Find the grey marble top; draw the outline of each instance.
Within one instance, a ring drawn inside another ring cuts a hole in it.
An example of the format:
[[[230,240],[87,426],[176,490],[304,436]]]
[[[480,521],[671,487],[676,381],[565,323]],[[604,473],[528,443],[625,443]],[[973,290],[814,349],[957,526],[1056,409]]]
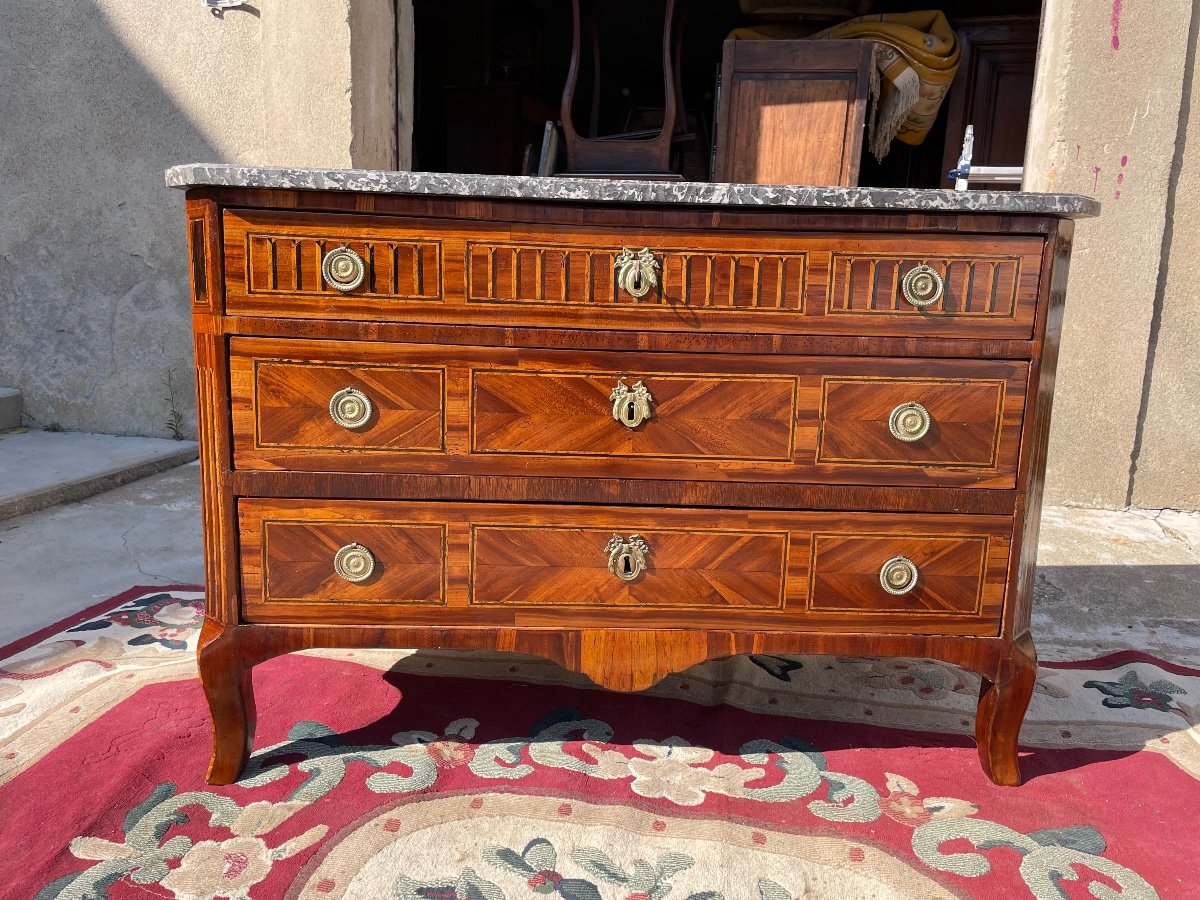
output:
[[[836,187],[616,180],[598,178],[505,176],[369,170],[254,167],[222,164],[186,164],[166,170],[166,183],[169,187],[218,186],[476,197],[578,201],[668,203],[699,205],[732,205],[832,209],[1047,214],[1071,219],[1098,215],[1101,204],[1081,195],[977,190],[966,191],[861,187]]]

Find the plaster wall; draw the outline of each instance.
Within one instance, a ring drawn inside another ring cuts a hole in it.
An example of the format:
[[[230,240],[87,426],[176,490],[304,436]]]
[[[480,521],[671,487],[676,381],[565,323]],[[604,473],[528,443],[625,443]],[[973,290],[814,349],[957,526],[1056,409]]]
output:
[[[1076,192],[1096,196],[1104,207],[1100,218],[1077,223],[1066,307],[1046,485],[1046,502],[1117,508],[1129,504],[1136,452],[1147,452],[1151,434],[1142,441],[1143,388],[1154,360],[1150,354],[1164,242],[1171,213],[1168,200],[1176,176],[1177,139],[1194,35],[1190,0],[1164,0],[1151,4],[1099,3],[1094,0],[1046,0],[1027,156],[1025,189]],[[1195,225],[1177,222],[1174,231],[1182,242],[1185,232],[1195,241]]]
[[[1174,172],[1168,198],[1168,220],[1155,318],[1152,322],[1148,380],[1144,387],[1142,429],[1135,459],[1131,497],[1133,505],[1148,508],[1200,509],[1200,201],[1200,90],[1195,67],[1200,14],[1194,15]]]
[[[0,172],[4,173],[0,221],[0,383],[23,389],[27,417],[35,424],[122,434],[165,435],[172,405],[182,413],[185,437],[195,433],[182,193],[163,188],[162,171],[171,164],[195,160],[326,166],[395,165],[395,79],[385,75],[354,82],[351,59],[357,54],[359,71],[393,71],[395,29],[389,0],[259,0],[216,17],[198,0],[135,4],[120,0],[45,0],[6,8],[0,46]]]

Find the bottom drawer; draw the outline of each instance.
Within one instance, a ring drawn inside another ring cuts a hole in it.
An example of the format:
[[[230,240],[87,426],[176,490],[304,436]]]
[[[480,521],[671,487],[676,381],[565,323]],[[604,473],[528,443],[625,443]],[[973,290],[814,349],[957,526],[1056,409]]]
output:
[[[242,500],[239,504],[243,619],[250,622],[577,627],[789,629],[983,635],[998,633],[1009,561],[1012,519],[993,516],[804,512],[383,501]]]

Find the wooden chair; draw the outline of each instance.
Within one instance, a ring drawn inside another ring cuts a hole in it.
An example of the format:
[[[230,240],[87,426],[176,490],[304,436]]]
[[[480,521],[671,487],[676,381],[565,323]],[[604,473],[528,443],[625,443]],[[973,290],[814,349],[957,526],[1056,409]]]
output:
[[[600,60],[598,43],[594,37],[592,47],[594,78],[589,137],[580,136],[574,126],[572,113],[579,76],[583,23],[580,0],[572,0],[573,22],[572,53],[563,93],[560,114],[568,168],[561,174],[574,175],[619,175],[671,179],[681,178],[669,168],[677,115],[682,108],[678,61],[683,29],[675,27],[675,0],[667,0],[664,20],[662,46],[664,89],[663,127],[656,133],[639,132],[601,137],[597,136]]]

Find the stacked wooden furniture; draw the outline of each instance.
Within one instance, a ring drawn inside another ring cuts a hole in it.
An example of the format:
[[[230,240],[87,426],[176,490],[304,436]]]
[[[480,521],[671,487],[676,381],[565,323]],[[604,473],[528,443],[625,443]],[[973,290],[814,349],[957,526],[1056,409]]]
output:
[[[703,660],[746,652],[867,654],[941,658],[983,675],[976,731],[984,770],[998,783],[1018,784],[1017,733],[1034,684],[1035,658],[1029,627],[1039,506],[1072,216],[1096,207],[1084,198],[746,187],[735,197],[718,186],[363,173],[256,172],[223,167],[180,167],[167,180],[189,189],[187,211],[192,276],[209,604],[198,659],[215,726],[210,782],[235,780],[252,744],[254,721],[250,668],[273,655],[309,647],[444,647],[497,649],[541,655],[615,690],[636,691]]]
[[[712,178],[719,182],[853,186],[858,183],[874,45],[872,41],[842,40],[815,41],[731,40],[724,41]]]

